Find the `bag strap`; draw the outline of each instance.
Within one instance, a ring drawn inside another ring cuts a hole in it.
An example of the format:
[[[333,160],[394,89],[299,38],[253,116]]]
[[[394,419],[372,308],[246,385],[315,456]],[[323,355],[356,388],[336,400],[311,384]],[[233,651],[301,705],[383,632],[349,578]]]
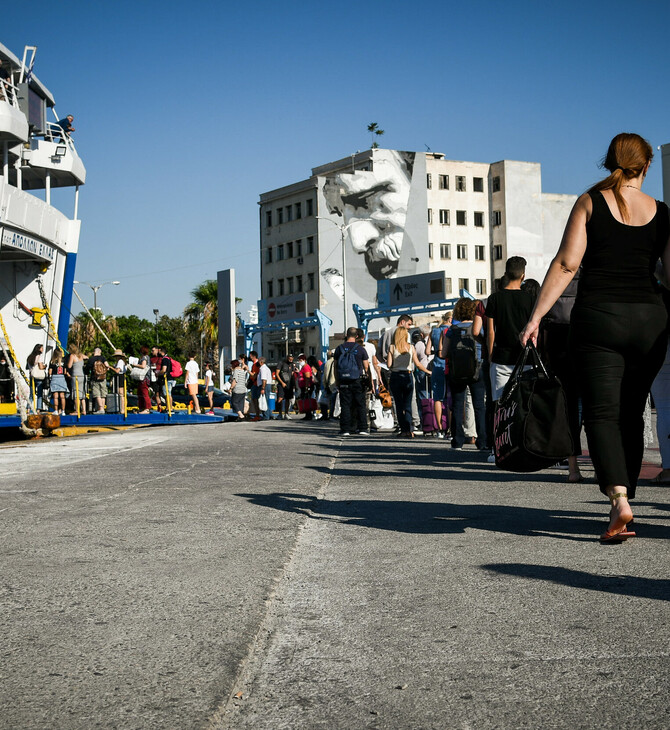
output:
[[[529,364],[535,371],[539,371],[547,380],[550,376],[532,340],[529,339],[523,351],[519,356],[509,379],[517,382],[519,381],[526,365]],[[532,362],[528,362],[529,356]]]

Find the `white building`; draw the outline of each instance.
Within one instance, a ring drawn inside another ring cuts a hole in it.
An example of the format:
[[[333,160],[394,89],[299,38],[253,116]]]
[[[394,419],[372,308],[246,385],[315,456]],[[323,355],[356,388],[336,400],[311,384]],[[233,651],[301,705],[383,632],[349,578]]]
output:
[[[505,160],[491,164],[448,160],[441,154],[372,149],[313,169],[310,178],[260,195],[261,290],[263,299],[278,303],[304,293],[308,315],[317,307],[333,320],[333,342],[340,341],[344,327],[346,286],[346,325],[355,325],[352,303],[368,308],[375,307],[378,280],[435,271],[445,271],[445,291],[456,296],[461,287],[484,299],[492,290],[493,283],[504,273],[505,259],[519,254],[528,260],[527,277],[541,281],[558,246],[569,212],[577,196],[542,193],[540,164]],[[319,350],[317,331],[265,335],[263,348],[270,360],[280,357],[286,349],[314,354]],[[385,320],[377,320],[377,328],[386,326]]]

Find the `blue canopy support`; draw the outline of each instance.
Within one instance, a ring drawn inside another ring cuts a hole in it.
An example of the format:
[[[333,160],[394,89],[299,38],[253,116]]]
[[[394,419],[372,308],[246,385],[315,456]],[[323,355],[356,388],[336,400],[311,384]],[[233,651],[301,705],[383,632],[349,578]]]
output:
[[[253,345],[253,338],[255,333],[288,329],[292,330],[315,326],[319,328],[320,334],[321,360],[325,362],[329,346],[329,335],[332,324],[332,320],[328,317],[320,310],[316,309],[313,316],[305,318],[262,324],[246,324],[244,320],[240,320],[240,327],[244,334],[244,340],[245,354],[248,355]]]
[[[441,312],[446,309],[453,308],[460,297],[475,298],[466,290],[461,288],[459,297],[436,302],[399,305],[385,308],[379,308],[363,309],[358,304],[353,304],[353,309],[357,319],[358,327],[364,331],[364,335],[367,340],[368,327],[371,320],[379,318],[387,318],[396,317],[406,313],[411,315],[436,312]]]

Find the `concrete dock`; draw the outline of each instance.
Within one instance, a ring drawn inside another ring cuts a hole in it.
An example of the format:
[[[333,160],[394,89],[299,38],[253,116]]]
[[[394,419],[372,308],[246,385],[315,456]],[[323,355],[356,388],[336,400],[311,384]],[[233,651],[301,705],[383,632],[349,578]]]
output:
[[[567,484],[564,470],[517,476],[500,472],[471,446],[458,453],[436,439],[399,440],[389,435],[339,438],[335,423],[275,422],[153,428],[0,446],[0,504],[2,567],[0,590],[0,728],[138,728],[514,728],[669,727],[670,723],[670,559],[670,489],[642,482],[634,506],[638,537],[622,545],[599,546],[608,508],[585,461],[585,483]],[[644,476],[655,474],[658,450],[646,451]]]

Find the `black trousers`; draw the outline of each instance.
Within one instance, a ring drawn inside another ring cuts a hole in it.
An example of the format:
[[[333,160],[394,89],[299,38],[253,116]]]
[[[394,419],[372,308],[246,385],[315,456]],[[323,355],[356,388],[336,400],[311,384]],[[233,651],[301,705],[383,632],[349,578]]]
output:
[[[363,385],[360,380],[355,380],[350,383],[339,383],[340,405],[340,433],[349,433],[353,430],[369,431],[367,416],[366,401]]]
[[[664,360],[667,344],[667,310],[660,304],[612,303],[588,306],[576,306],[572,313],[570,343],[579,375],[583,406],[583,418],[591,456],[601,491],[605,493],[608,486],[627,486],[629,498],[634,497],[643,455],[643,413],[651,385]]]

